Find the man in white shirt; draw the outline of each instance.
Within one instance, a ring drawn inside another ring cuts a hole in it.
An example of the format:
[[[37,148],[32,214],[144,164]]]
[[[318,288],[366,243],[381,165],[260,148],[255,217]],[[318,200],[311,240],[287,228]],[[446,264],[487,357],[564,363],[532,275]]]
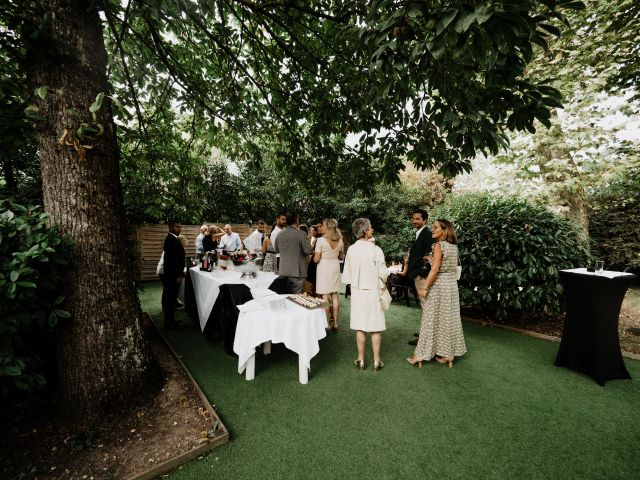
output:
[[[279,233],[285,228],[286,224],[286,213],[280,212],[276,218],[276,226],[272,230],[270,234],[270,238],[272,245],[275,245],[275,241]],[[277,261],[279,266],[280,257],[280,253],[276,254]]]
[[[228,223],[224,228],[225,233],[220,239],[218,246],[218,250],[225,250],[229,252],[234,252],[240,249],[241,245],[240,238],[238,234],[232,231],[232,228]]]
[[[243,243],[248,252],[258,254],[261,250],[263,241],[266,228],[266,223],[263,219],[258,222],[257,228],[250,235],[246,237]]]
[[[204,253],[203,240],[208,230],[208,226],[203,224],[200,228],[200,232],[195,241],[196,253],[196,258],[202,258]]]

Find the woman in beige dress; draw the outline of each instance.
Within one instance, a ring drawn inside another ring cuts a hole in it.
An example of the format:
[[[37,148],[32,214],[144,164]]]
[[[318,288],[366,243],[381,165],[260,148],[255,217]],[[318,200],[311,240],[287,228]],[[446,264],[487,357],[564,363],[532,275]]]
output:
[[[338,294],[341,284],[340,268],[339,261],[344,258],[344,246],[341,233],[338,228],[337,220],[333,219],[326,219],[323,223],[325,235],[317,239],[314,250],[313,261],[317,263],[315,293],[321,294],[323,299],[326,303],[325,311],[327,318],[327,325],[330,326],[331,314],[333,314],[333,325],[332,329],[336,334],[339,330],[338,318],[339,312],[339,298]]]
[[[370,332],[374,362],[373,365],[374,371],[380,370],[384,365],[380,357],[381,332],[386,329],[384,312],[379,299],[382,292],[386,287],[386,280],[389,274],[386,265],[384,255],[381,249],[369,240],[373,235],[373,231],[370,221],[365,218],[359,218],[353,222],[352,228],[354,236],[357,240],[347,250],[342,281],[351,285],[351,313],[350,317],[351,329],[356,330],[356,335],[358,358],[353,362],[357,369],[364,370],[365,366],[365,354],[366,332]]]
[[[435,356],[438,362],[452,366],[455,357],[464,355],[467,351],[462,328],[460,313],[460,306],[456,272],[458,263],[458,255],[457,238],[453,224],[447,220],[439,219],[432,226],[432,238],[438,243],[434,243],[431,258],[432,267],[426,279],[422,280],[418,277],[417,285],[423,308],[422,321],[417,346],[413,356],[406,359],[410,364],[422,367],[422,361],[428,361]]]

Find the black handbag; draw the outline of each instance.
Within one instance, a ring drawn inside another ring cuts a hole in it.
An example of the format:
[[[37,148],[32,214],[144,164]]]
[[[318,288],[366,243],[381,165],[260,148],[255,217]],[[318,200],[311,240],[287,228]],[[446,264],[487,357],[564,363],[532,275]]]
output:
[[[420,269],[418,273],[418,276],[425,278],[427,277],[430,271],[431,267],[429,263],[425,262],[423,266]]]

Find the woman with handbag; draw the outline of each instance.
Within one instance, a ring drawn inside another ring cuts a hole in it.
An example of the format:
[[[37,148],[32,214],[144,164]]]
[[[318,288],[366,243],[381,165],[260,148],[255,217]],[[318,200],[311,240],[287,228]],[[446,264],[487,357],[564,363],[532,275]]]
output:
[[[461,356],[467,351],[461,323],[459,296],[457,281],[457,274],[459,267],[457,238],[453,224],[447,220],[439,219],[432,226],[432,237],[435,242],[433,246],[431,258],[431,268],[425,280],[420,279],[416,282],[423,309],[423,313],[417,347],[412,357],[406,359],[410,364],[422,367],[423,361],[428,361],[435,356],[438,362],[452,366],[455,357]]]
[[[380,357],[381,331],[386,330],[384,311],[381,298],[386,290],[386,280],[389,275],[382,250],[369,240],[373,235],[373,231],[370,221],[365,218],[358,218],[352,224],[353,235],[358,240],[352,244],[347,251],[345,259],[342,281],[351,285],[351,301],[350,324],[351,329],[356,330],[356,339],[358,356],[353,365],[360,370],[365,370],[365,355],[366,333],[370,332],[374,363],[373,367],[374,371],[380,370],[384,365]],[[389,298],[384,298],[384,302],[388,303]]]

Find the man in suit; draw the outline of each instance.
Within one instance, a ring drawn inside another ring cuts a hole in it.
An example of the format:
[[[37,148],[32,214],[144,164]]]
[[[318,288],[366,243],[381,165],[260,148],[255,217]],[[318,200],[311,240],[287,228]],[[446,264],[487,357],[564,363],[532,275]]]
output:
[[[306,277],[307,259],[313,252],[310,241],[304,232],[297,229],[298,219],[298,215],[294,213],[288,213],[286,216],[286,227],[278,233],[274,246],[275,251],[280,254],[279,275],[288,278],[288,283],[289,287],[293,293],[299,293],[303,290],[304,282]]]
[[[428,212],[423,209],[415,209],[412,213],[411,221],[416,231],[415,238],[409,250],[407,277],[409,282],[415,283],[421,268],[424,266],[428,255],[430,254],[433,243],[431,235],[431,229],[427,226],[428,216]],[[411,345],[417,345],[417,339],[407,342]],[[428,269],[430,264],[426,264]],[[420,305],[425,305],[422,301]],[[416,292],[418,287],[416,285]]]
[[[162,298],[162,306],[164,318],[164,327],[169,330],[176,328],[175,314],[176,300],[182,280],[184,276],[185,258],[185,251],[178,237],[181,232],[181,223],[177,220],[171,220],[169,223],[169,231],[163,245],[164,259],[164,272],[162,278],[163,287]]]

